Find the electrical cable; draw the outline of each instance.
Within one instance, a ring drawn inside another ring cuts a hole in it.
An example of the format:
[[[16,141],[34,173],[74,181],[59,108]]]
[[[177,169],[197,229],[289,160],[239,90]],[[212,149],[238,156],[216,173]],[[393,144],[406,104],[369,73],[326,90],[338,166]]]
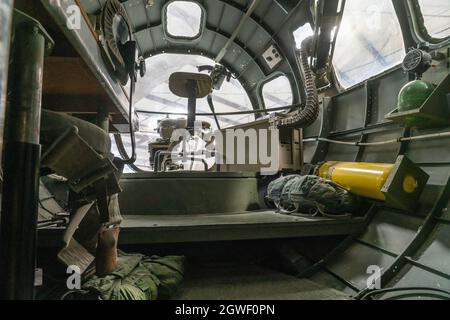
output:
[[[134,128],[133,123],[133,108],[132,110],[133,105],[133,101],[134,81],[134,76],[130,74],[130,80],[131,82],[130,87],[129,108],[129,125],[132,153],[130,158],[127,153],[124,147],[123,150],[123,154],[121,153],[122,158],[121,162],[125,165],[129,165],[135,163],[137,157],[136,152],[136,145]]]
[[[420,296],[421,297],[434,298],[442,300],[449,300],[449,297],[438,294],[440,293],[426,292],[421,292],[420,294],[416,293],[407,293],[395,295],[388,298],[382,300],[395,300],[411,298],[416,298]]]
[[[116,143],[117,148],[121,157],[123,158],[127,157],[127,153],[124,146],[122,138],[120,134],[114,134],[114,138]],[[135,172],[142,172],[145,171],[141,169],[134,164],[127,164],[128,167]]]
[[[440,293],[446,295],[450,298],[450,291],[448,291],[441,289],[429,287],[397,287],[399,288],[394,288],[376,289],[368,292],[359,298],[357,299],[360,300],[364,300],[369,298],[374,295],[393,292],[406,291],[428,291]]]
[[[207,101],[215,120],[218,130],[221,130],[221,128],[216,114],[214,105],[212,97],[212,94],[209,94],[207,97]]]
[[[131,40],[133,39],[133,35],[130,24],[127,18],[125,13],[120,13],[125,22],[126,26],[128,30],[128,39],[126,43],[120,45],[118,49],[119,53],[119,57],[124,64],[124,68],[128,76],[127,78],[130,82],[129,105],[129,126],[131,145],[131,156],[128,156],[127,152],[124,147],[121,154],[122,159],[120,160],[121,164],[126,165],[130,165],[134,164],[137,158],[136,149],[136,143],[133,119],[133,96],[135,89],[135,83],[137,80],[137,69],[140,68],[141,70],[141,76],[144,72],[140,66],[138,67],[135,60],[137,51],[136,46],[138,42]],[[118,40],[114,39],[116,41]]]
[[[294,108],[299,107],[299,105],[288,105],[290,106],[276,107],[275,108],[259,109],[242,111],[230,112],[216,112],[215,114],[218,116],[241,115],[249,114],[264,113],[272,112],[277,111],[290,110]],[[186,116],[188,113],[178,112],[174,112],[154,111],[140,110],[136,110],[137,113],[151,114],[160,115],[167,115]],[[196,112],[196,116],[213,116],[213,113]]]

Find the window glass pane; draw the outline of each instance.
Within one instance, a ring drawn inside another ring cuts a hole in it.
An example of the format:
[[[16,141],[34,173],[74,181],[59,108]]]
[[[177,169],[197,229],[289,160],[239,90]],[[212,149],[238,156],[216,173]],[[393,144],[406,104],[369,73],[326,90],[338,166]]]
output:
[[[148,58],[146,62],[148,71],[144,78],[139,78],[134,96],[134,109],[140,110],[181,113],[187,113],[187,99],[176,96],[169,90],[168,79],[173,72],[198,72],[197,67],[203,65],[214,65],[214,61],[202,56],[175,54],[161,54]],[[238,80],[231,78],[230,82],[225,81],[220,90],[214,90],[213,97],[216,113],[252,110],[253,108],[246,92]],[[167,115],[158,115],[139,113],[140,131],[136,134],[137,146],[137,166],[145,170],[150,170],[148,147],[148,142],[153,141],[160,137],[156,130],[159,121],[167,117]],[[255,120],[254,113],[244,115],[220,116],[218,118],[221,128],[248,123]],[[210,113],[211,111],[205,97],[197,100],[197,113]],[[198,116],[196,120],[204,120],[209,122],[214,130],[218,129],[213,116]],[[126,150],[131,154],[129,134],[122,135]],[[182,115],[168,115],[172,119],[187,118]],[[117,149],[113,145],[113,154],[118,155]]]
[[[200,33],[201,21],[202,15],[202,11],[200,7],[196,3],[187,1],[176,1],[169,4],[167,8],[167,30],[170,35],[176,37],[180,37],[193,38],[197,37]]]
[[[430,36],[437,38],[445,38],[450,36],[450,0],[419,0],[419,2],[425,25]]]
[[[266,109],[273,108],[288,106],[293,103],[293,98],[291,86],[289,81],[286,76],[278,76],[278,77],[264,84],[262,91],[264,103]]]
[[[401,29],[391,0],[347,0],[346,2],[333,56],[333,64],[339,83],[345,88],[355,85],[390,68],[402,62],[405,52]]]

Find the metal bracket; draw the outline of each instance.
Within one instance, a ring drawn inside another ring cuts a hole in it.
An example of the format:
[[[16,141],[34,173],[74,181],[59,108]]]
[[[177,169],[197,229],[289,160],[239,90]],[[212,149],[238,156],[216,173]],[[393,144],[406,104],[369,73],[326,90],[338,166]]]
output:
[[[386,205],[411,212],[415,210],[415,206],[430,176],[405,156],[401,155],[397,159],[391,172],[381,190],[384,194],[386,199]]]
[[[450,105],[447,103],[446,96],[450,91],[450,75],[448,75],[437,87],[420,108],[403,112],[399,112],[397,108],[392,111],[385,116],[386,119],[393,121],[397,123],[405,124],[409,126],[413,125],[421,128],[425,128],[437,126],[445,126],[450,124]]]
[[[45,56],[49,56],[55,45],[54,41],[48,33],[40,23],[40,22],[31,17],[24,13],[16,9],[15,8],[13,16],[13,24],[15,29],[25,26],[32,29],[35,32],[40,34],[44,37],[45,41]]]

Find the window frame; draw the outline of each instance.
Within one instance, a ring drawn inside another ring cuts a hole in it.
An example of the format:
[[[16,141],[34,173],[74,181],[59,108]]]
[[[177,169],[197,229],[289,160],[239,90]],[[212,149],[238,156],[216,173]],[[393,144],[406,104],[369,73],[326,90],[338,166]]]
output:
[[[200,40],[204,32],[206,23],[206,16],[207,12],[203,5],[193,0],[171,0],[164,4],[162,11],[162,22],[165,38],[172,42],[186,43]],[[167,17],[168,11],[168,7],[175,2],[189,2],[193,3],[198,6],[201,10],[200,24],[199,31],[196,35],[192,37],[182,36],[178,36],[171,34],[168,30],[168,22]]]
[[[424,42],[429,43],[431,49],[438,49],[445,46],[450,44],[450,35],[446,37],[442,38],[436,38],[430,35],[425,23],[421,9],[420,5],[419,0],[407,0],[406,3],[407,10],[409,11],[408,19],[410,24],[411,31],[417,43]]]

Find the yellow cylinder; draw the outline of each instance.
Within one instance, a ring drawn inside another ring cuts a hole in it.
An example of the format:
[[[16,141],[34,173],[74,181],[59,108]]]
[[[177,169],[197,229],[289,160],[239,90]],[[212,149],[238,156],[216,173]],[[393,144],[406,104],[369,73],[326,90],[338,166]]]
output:
[[[392,164],[375,163],[353,162],[340,162],[330,161],[323,164],[319,169],[319,176],[326,179],[331,180],[345,188],[349,191],[357,195],[377,200],[385,201],[385,196],[381,191],[381,190],[391,172],[394,165]]]

